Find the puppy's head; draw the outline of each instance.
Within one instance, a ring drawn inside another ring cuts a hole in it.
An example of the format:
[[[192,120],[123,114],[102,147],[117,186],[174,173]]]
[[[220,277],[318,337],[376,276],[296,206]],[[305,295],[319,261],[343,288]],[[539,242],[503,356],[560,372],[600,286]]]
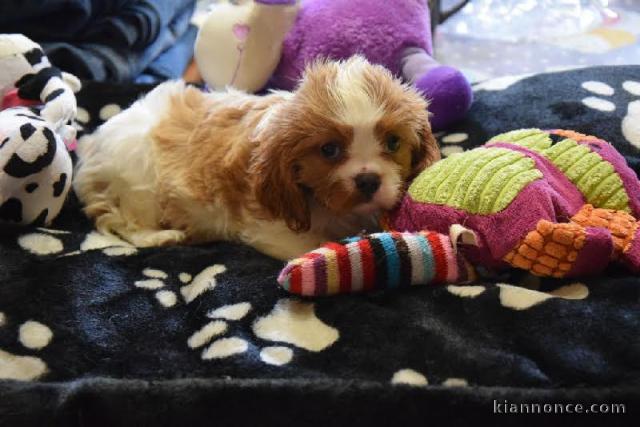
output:
[[[274,217],[283,218],[291,229],[301,231],[310,229],[310,212],[309,203],[311,199],[336,214],[356,213],[367,214],[392,208],[400,198],[407,182],[427,165],[438,159],[439,153],[428,122],[427,102],[416,90],[399,82],[383,67],[370,64],[363,57],[357,56],[342,62],[318,62],[308,67],[298,89],[266,113],[256,132],[259,148],[253,164],[258,201]]]

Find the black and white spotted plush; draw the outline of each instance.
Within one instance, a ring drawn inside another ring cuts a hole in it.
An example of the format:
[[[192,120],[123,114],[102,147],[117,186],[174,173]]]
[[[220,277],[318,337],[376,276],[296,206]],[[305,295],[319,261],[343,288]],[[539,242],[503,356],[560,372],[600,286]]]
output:
[[[80,83],[74,76],[62,72],[50,64],[40,46],[22,35],[14,34],[0,35],[0,97],[3,109],[0,114],[0,221],[28,224],[48,224],[59,213],[70,187],[72,171],[72,162],[65,143],[72,144],[75,140],[75,129],[70,124],[78,112],[74,92],[80,89]]]
[[[70,188],[72,169],[72,162],[65,145],[60,136],[55,133],[51,125],[27,108],[19,107],[0,112],[0,163],[3,172],[0,176],[0,220],[28,224],[48,224],[59,212]]]

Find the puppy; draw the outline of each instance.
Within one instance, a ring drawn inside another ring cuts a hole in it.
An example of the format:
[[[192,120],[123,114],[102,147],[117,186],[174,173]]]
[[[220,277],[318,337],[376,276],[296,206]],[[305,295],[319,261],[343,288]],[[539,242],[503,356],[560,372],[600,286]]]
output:
[[[74,186],[88,216],[94,219],[99,232],[118,235],[139,247],[224,240],[243,242],[270,256],[284,260],[300,255],[328,240],[346,237],[375,226],[377,214],[394,206],[402,194],[409,179],[440,156],[429,125],[427,103],[414,89],[395,80],[387,70],[357,56],[342,62],[319,61],[309,67],[295,92],[274,92],[264,96],[255,96],[235,91],[206,93],[180,82],[164,83],[80,141]]]

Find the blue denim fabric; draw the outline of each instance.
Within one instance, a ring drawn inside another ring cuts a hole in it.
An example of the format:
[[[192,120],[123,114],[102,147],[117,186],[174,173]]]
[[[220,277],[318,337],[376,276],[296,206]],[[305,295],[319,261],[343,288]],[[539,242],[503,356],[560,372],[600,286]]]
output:
[[[180,78],[186,69],[193,55],[194,44],[197,34],[197,28],[191,24],[182,35],[170,48],[166,50],[153,61],[135,80],[136,83],[152,83],[165,80]]]
[[[52,63],[64,70],[71,72],[84,79],[121,82],[133,80],[158,57],[173,46],[189,28],[189,21],[195,7],[195,0],[24,0],[19,2],[0,1],[0,31],[21,33],[42,44]],[[192,49],[182,49],[175,52],[174,60],[181,52],[180,62],[188,63],[193,53]],[[180,74],[175,67],[174,74]]]
[[[138,63],[140,67],[135,74],[137,75],[144,70],[147,75],[168,76],[165,78],[177,78],[183,73],[189,61],[193,55],[194,44],[197,33],[197,28],[189,23],[194,12],[195,4],[184,4],[183,8],[175,12],[173,18],[168,24],[163,26],[155,41],[147,47],[140,57]]]

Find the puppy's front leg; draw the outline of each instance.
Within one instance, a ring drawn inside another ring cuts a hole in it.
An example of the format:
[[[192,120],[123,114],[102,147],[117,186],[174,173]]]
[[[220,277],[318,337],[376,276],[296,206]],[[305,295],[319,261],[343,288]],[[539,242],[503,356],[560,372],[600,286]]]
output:
[[[286,261],[297,257],[318,247],[323,243],[329,240],[324,236],[312,232],[300,233],[296,233],[291,230],[283,223],[278,222],[269,224],[265,222],[258,227],[253,228],[254,233],[243,233],[241,238],[243,242],[250,245],[259,251],[274,258]]]

